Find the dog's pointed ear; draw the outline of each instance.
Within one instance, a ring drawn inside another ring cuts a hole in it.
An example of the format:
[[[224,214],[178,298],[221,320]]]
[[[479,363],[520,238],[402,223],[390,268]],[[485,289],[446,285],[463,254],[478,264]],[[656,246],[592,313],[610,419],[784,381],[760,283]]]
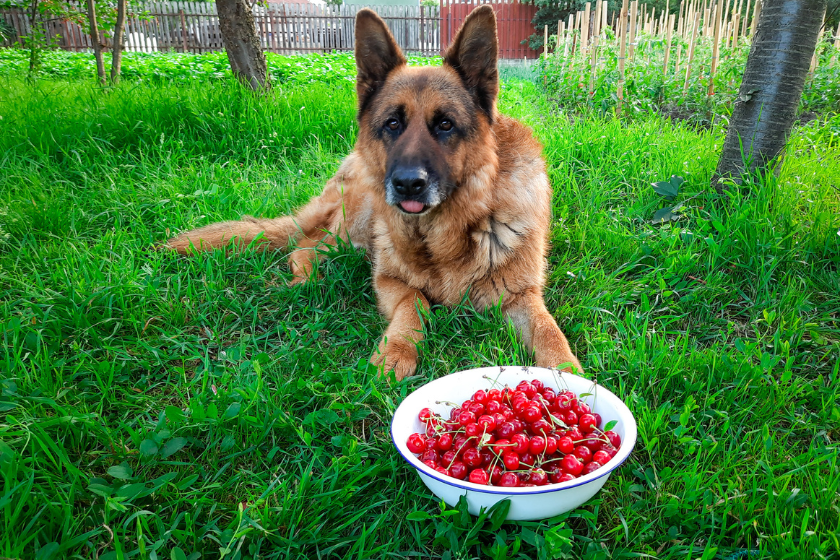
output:
[[[390,72],[397,67],[406,64],[406,60],[384,21],[372,10],[365,8],[357,13],[355,21],[355,56],[357,68],[357,91],[359,114],[363,112],[373,96],[382,85]]]
[[[498,64],[498,45],[496,19],[492,6],[485,4],[475,9],[468,15],[444,57],[444,63],[454,69],[461,77],[465,85],[477,101],[480,108],[485,112],[492,122],[495,117],[495,107],[499,89]]]

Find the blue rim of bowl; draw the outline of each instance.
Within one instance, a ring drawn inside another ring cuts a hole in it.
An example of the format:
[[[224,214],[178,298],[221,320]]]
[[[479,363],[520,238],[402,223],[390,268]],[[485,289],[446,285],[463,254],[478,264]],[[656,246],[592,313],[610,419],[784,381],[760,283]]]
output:
[[[635,447],[635,440],[625,456],[615,465],[607,471],[587,481],[563,487],[563,483],[555,484],[550,484],[545,487],[535,487],[541,490],[513,492],[510,490],[516,490],[524,487],[498,487],[503,490],[488,490],[474,487],[478,485],[465,486],[458,484],[459,480],[452,477],[443,478],[439,476],[439,473],[432,474],[419,467],[410,459],[403,454],[400,448],[397,444],[394,434],[394,417],[392,417],[389,429],[393,445],[406,462],[416,470],[421,473],[439,482],[465,490],[470,491],[491,494],[502,494],[510,497],[524,495],[531,495],[554,492],[573,488],[589,484],[601,478],[609,475],[627,460]],[[415,455],[411,457],[417,459]]]

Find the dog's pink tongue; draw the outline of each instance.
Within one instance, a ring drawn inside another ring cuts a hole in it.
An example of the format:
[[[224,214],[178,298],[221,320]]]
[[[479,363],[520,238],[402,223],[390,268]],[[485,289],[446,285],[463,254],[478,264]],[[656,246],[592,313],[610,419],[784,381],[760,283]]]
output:
[[[424,204],[420,202],[407,200],[400,203],[401,207],[407,212],[413,213],[417,213],[421,212],[424,208]]]

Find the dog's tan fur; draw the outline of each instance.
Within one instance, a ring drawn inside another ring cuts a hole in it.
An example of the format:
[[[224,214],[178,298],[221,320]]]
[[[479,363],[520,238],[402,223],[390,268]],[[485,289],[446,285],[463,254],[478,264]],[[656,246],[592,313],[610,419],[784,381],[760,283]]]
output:
[[[380,310],[390,323],[372,361],[395,373],[397,380],[414,373],[418,359],[417,345],[422,339],[422,321],[417,309],[431,304],[456,305],[466,293],[473,304],[482,309],[502,301],[502,311],[519,331],[525,344],[534,349],[538,366],[567,365],[582,369],[560,329],[545,307],[543,298],[552,194],[539,144],[525,126],[496,112],[495,101],[498,92],[496,23],[492,9],[485,5],[470,13],[440,68],[410,68],[385,25],[370,9],[359,12],[356,28],[360,130],[356,146],[318,197],[314,198],[293,217],[220,222],[182,234],[168,241],[168,246],[181,252],[224,246],[235,238],[240,244],[261,243],[264,248],[279,249],[296,244],[288,262],[298,284],[309,279],[316,261],[324,255],[315,248],[336,243],[336,236],[366,249],[372,261],[375,289]],[[414,151],[443,165],[454,188],[442,202],[420,215],[408,215],[387,202],[384,193],[388,161]],[[437,142],[430,138],[427,125],[441,109],[468,129],[457,142]],[[393,106],[400,107],[408,124],[395,144],[377,131]]]

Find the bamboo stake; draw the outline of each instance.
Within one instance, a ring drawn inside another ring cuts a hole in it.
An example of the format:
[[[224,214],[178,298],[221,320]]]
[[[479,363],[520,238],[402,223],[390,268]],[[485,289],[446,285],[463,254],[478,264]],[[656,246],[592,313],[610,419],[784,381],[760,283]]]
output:
[[[761,10],[761,4],[762,4],[761,0],[755,0],[755,3],[753,12],[752,21],[750,27],[750,37],[751,39],[754,35],[757,27],[760,14]]]
[[[600,29],[602,31],[607,28],[608,5],[607,0],[603,0],[602,4],[602,19]]]
[[[734,48],[738,46],[739,32],[740,14],[736,13],[733,19],[733,25],[731,47]]]
[[[591,3],[587,2],[585,5],[583,22],[582,20],[581,25],[582,32],[581,37],[581,52],[584,53],[588,52],[589,36],[589,31],[591,15]]]
[[[636,30],[638,10],[638,0],[633,0],[630,4],[631,8],[630,9],[629,28],[630,34],[629,43],[629,55],[632,62],[634,57],[635,47]]]
[[[672,38],[672,32],[674,19],[675,15],[668,15],[667,18],[666,45],[663,68],[663,75],[667,77],[668,64],[670,55],[670,51]]]
[[[835,51],[832,56],[830,63],[832,67],[837,63],[837,52],[840,51],[840,23],[839,23],[835,34],[835,38],[834,45]]]
[[[721,24],[723,12],[723,0],[720,0],[716,8],[715,27],[713,43],[713,53],[711,63],[708,90],[707,95],[710,97],[714,95],[714,78],[717,67],[720,49],[721,28]]]
[[[627,16],[628,0],[622,0],[622,5],[619,18],[619,25],[618,29],[620,45],[620,49],[618,63],[619,76],[617,94],[618,101],[616,114],[621,115],[624,91],[625,73],[626,36],[627,34]]]
[[[591,69],[589,87],[589,95],[590,99],[594,96],[594,92],[597,67],[597,56],[599,33],[599,29],[598,29],[601,17],[601,12],[603,3],[602,0],[596,0],[592,36],[591,61]]]
[[[747,23],[749,19],[750,9],[750,4],[751,0],[746,0],[746,4],[743,16],[741,25],[740,36],[742,37],[746,36],[746,31]]]
[[[544,39],[543,54],[546,59],[548,55],[548,27],[546,24],[544,27]]]
[[[695,14],[694,22],[692,28],[692,35],[689,44],[689,52],[683,91],[683,96],[685,96],[691,72],[691,67],[693,60],[700,22],[700,13],[698,10]]]

